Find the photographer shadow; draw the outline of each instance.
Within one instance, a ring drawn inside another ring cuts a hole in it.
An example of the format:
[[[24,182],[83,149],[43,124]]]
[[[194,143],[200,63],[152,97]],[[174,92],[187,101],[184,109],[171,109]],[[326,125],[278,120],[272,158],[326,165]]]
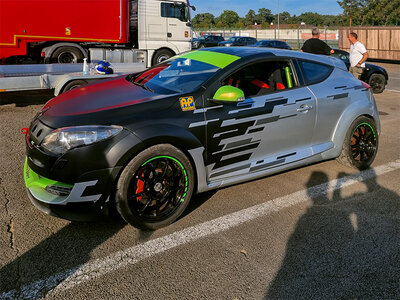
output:
[[[40,243],[0,269],[0,299],[34,299],[43,297],[51,290],[61,283],[76,270],[91,259],[92,251],[120,231],[126,225],[122,220],[117,222],[108,221],[89,223],[70,223]],[[53,280],[46,280],[53,277]]]
[[[307,192],[313,203],[307,211],[299,220],[294,231],[287,244],[286,254],[279,270],[270,284],[264,298],[269,299],[342,299],[389,298],[393,299],[399,297],[400,279],[400,226],[400,198],[398,194],[379,185],[376,180],[376,175],[371,168],[372,176],[363,182],[366,186],[367,192],[354,194],[348,197],[342,197],[341,184],[345,183],[346,178],[357,178],[345,173],[340,173],[331,199],[328,198],[328,176],[322,172],[313,172],[307,184]]]

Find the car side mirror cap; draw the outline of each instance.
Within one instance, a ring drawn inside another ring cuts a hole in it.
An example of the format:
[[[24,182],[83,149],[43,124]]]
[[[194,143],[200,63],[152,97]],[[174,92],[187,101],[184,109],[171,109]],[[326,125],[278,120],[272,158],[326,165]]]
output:
[[[241,89],[231,86],[227,85],[229,86],[223,86],[218,89],[214,95],[212,101],[220,103],[225,103],[240,102],[245,100],[244,93]]]

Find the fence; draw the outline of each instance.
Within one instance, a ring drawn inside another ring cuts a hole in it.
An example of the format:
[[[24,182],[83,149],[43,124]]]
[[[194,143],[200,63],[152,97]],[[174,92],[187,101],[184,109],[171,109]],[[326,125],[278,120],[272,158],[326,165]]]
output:
[[[321,29],[321,39],[325,41],[331,48],[337,48],[349,51],[350,43],[347,38],[350,31],[353,31],[357,33],[361,42],[366,46],[370,59],[391,60],[400,61],[400,25],[393,27],[343,27],[336,30],[325,28]],[[219,29],[195,30],[197,36],[204,34],[212,34],[221,35],[226,39],[232,36],[249,36],[257,38],[258,40],[269,39],[275,39],[285,41],[295,50],[301,48],[305,41],[311,37],[311,28],[298,28],[291,29],[283,28],[279,30],[277,29],[242,29],[244,30]]]
[[[349,51],[350,45],[347,39],[348,35],[350,31],[357,33],[359,41],[365,45],[369,55],[369,58],[376,59],[396,60],[399,61],[400,59],[400,27],[348,27],[344,28],[339,28],[339,44],[340,48]]]
[[[307,39],[311,38],[311,29],[299,28],[295,29],[242,29],[244,30],[236,29],[216,29],[196,30],[194,31],[196,36],[200,36],[206,34],[220,35],[227,39],[233,36],[248,36],[256,38],[258,40],[272,39],[285,41],[287,43],[295,50],[300,48]],[[325,41],[330,47],[335,48],[339,48],[339,36],[337,30],[331,30],[326,28],[321,30],[321,39]]]

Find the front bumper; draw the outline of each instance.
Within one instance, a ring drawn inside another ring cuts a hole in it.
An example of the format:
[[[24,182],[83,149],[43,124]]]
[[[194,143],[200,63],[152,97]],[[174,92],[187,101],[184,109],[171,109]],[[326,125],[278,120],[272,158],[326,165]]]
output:
[[[97,194],[85,195],[87,189],[96,186],[98,180],[93,180],[76,183],[72,185],[53,180],[40,176],[29,167],[26,158],[24,168],[24,178],[29,198],[35,207],[44,212],[50,215],[74,221],[87,221],[98,220],[108,215],[109,209],[109,196],[106,200],[99,201],[103,195]]]

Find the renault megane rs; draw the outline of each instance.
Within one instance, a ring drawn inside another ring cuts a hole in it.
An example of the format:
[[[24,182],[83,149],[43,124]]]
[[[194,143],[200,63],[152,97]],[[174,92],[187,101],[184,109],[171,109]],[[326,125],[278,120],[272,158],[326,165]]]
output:
[[[315,162],[336,158],[348,165],[361,169],[369,167],[377,154],[380,123],[374,97],[368,85],[354,78],[340,59],[284,50],[235,47],[220,47],[199,50],[174,57],[143,72],[115,78],[77,88],[50,100],[34,118],[26,135],[26,158],[24,174],[28,195],[35,206],[49,214],[73,220],[84,220],[107,213],[109,207],[113,205],[127,222],[139,228],[153,230],[169,224],[176,220],[186,208],[193,194],[257,178]]]

